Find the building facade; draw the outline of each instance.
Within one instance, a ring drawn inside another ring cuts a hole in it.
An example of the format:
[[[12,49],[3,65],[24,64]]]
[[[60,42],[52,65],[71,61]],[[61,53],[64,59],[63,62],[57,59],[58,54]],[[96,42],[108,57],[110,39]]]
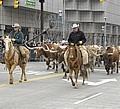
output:
[[[105,35],[106,37],[107,46],[108,45],[116,45],[120,44],[120,10],[120,1],[118,0],[103,0],[106,1],[102,3],[101,4],[99,0],[65,0],[65,7],[66,21],[68,26],[69,24],[69,28],[71,27],[72,23],[76,23],[80,24],[80,29],[85,32],[86,36],[88,40],[87,44],[95,44],[104,45],[105,39]]]
[[[0,6],[0,36],[3,36],[7,34],[11,31],[12,27],[13,24],[17,22],[18,23],[22,26],[22,30],[25,36],[27,36],[27,39],[30,39],[34,37],[34,34],[38,34],[40,33],[41,17],[40,18],[41,10],[41,5],[39,1],[40,0],[19,0],[19,7],[15,9],[14,6],[14,0],[3,0],[3,5]],[[49,28],[50,24],[51,26],[51,21],[54,26],[54,28],[49,30],[49,35],[52,41],[53,40],[61,40],[62,35],[61,26],[62,25],[61,16],[59,16],[59,10],[62,10],[63,6],[62,7],[63,3],[61,0],[45,0],[44,7],[44,29]],[[39,38],[35,40],[37,41],[41,39]],[[44,36],[47,37],[49,36]]]

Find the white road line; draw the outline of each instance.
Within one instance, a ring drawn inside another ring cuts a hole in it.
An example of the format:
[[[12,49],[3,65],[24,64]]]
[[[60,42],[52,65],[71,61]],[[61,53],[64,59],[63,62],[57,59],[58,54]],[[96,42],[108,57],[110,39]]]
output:
[[[112,79],[101,79],[101,81],[97,82],[85,81],[86,84],[92,86],[96,86],[104,84],[110,82],[116,82],[118,80],[114,78],[110,78]],[[69,81],[66,79],[62,79],[67,82],[71,82],[69,79]],[[83,82],[83,80],[78,80],[78,82]]]
[[[49,71],[50,72],[46,71],[33,71],[30,70],[26,71],[26,74],[33,75],[37,75],[50,74],[55,72]],[[21,74],[21,71],[20,70],[16,70],[15,72],[14,70],[14,74]],[[1,71],[0,74],[2,73],[5,74],[3,73],[7,74],[9,72],[7,71]]]
[[[105,72],[107,70],[103,69],[94,69],[97,73],[97,71],[101,72]]]
[[[74,102],[74,104],[78,104],[84,102],[88,100],[96,97],[104,93],[97,93],[97,94],[90,96],[84,99],[80,100],[76,102]]]

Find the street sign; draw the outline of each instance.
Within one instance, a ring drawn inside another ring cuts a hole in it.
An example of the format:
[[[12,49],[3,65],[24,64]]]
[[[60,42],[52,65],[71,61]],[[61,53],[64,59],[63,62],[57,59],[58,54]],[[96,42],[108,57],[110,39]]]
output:
[[[36,4],[36,0],[26,0],[25,3],[26,6],[29,7],[34,8]]]

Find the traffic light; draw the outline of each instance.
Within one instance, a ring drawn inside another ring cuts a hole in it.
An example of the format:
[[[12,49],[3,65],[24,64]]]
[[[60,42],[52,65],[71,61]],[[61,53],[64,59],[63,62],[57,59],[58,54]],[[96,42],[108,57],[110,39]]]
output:
[[[19,0],[14,0],[14,8],[18,8],[19,6]]]
[[[2,5],[3,1],[4,0],[0,0],[0,7]]]
[[[106,0],[99,0],[100,2],[101,3],[102,3]]]
[[[39,0],[39,2],[44,3],[46,1],[44,0]]]

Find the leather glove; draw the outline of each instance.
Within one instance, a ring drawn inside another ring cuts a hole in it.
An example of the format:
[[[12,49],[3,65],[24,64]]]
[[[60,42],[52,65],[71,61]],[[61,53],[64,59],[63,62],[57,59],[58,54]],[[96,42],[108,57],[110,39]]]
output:
[[[79,41],[79,44],[82,45],[84,43],[81,41]]]
[[[15,39],[13,38],[10,40],[15,41]]]

